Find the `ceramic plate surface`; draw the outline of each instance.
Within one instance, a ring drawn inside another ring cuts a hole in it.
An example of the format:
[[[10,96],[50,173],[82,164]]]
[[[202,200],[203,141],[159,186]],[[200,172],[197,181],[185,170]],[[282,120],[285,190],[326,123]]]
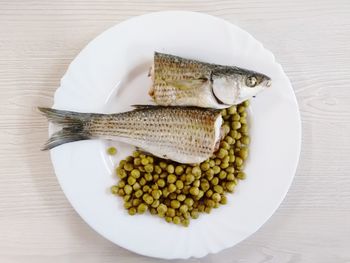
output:
[[[123,208],[121,199],[110,194],[109,188],[118,181],[113,171],[118,161],[131,153],[134,148],[125,144],[100,140],[82,141],[63,145],[52,150],[51,156],[55,172],[62,188],[71,204],[84,220],[101,235],[120,246],[143,255],[168,259],[177,258],[201,257],[235,245],[253,233],[267,221],[277,208],[287,193],[295,173],[300,152],[301,134],[301,126],[297,102],[290,82],[279,64],[275,62],[274,56],[247,32],[223,20],[208,15],[189,12],[172,11],[148,14],[130,19],[115,26],[103,33],[87,45],[70,65],[55,95],[53,108],[86,112],[97,112],[108,113],[129,110],[133,104],[152,103],[147,93],[152,82],[146,75],[153,59],[153,52],[158,51],[219,64],[235,65],[264,73],[270,76],[273,82],[272,87],[251,100],[249,116],[251,141],[249,158],[246,164],[247,179],[240,182],[234,194],[228,194],[228,204],[213,210],[211,214],[203,214],[198,220],[192,220],[190,226],[186,228],[167,223],[162,219],[147,214],[130,217]],[[110,145],[115,145],[118,150],[117,157],[112,158],[106,154],[106,148]]]

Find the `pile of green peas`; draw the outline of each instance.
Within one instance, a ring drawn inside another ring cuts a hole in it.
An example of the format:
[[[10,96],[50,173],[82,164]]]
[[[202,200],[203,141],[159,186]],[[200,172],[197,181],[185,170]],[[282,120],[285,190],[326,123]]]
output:
[[[116,170],[117,175],[120,179],[117,184],[111,187],[112,193],[123,198],[124,202],[124,207],[130,215],[142,214],[147,211],[164,219],[168,222],[185,226],[189,225],[191,219],[197,219],[201,213],[210,213],[212,209],[217,208],[221,205],[227,203],[226,193],[232,193],[239,180],[243,180],[246,176],[243,170],[244,162],[248,156],[248,148],[249,142],[247,116],[246,108],[250,105],[248,100],[239,105],[221,110],[222,117],[224,121],[222,126],[225,135],[218,149],[211,158],[197,165],[182,164],[159,158],[137,151],[120,162]]]

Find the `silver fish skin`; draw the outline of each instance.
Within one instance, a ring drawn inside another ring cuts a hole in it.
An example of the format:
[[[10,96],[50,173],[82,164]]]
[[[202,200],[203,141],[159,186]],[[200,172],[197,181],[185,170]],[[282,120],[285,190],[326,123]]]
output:
[[[124,142],[133,145],[160,158],[169,159],[181,163],[199,163],[209,158],[215,150],[220,140],[220,129],[222,121],[220,112],[216,110],[192,107],[140,106],[134,110],[122,113],[110,114],[82,113],[46,108],[38,108],[51,122],[61,125],[62,129],[52,135],[44,146],[42,150],[48,150],[65,143],[98,138],[105,139],[109,139]]]
[[[263,90],[271,86],[271,79],[267,76],[261,73],[233,66],[227,66],[207,63],[163,53],[155,52],[154,57],[154,63],[150,70],[150,75],[153,81],[153,85],[149,91],[149,95],[153,98],[154,102],[159,105],[170,106],[194,106],[220,109],[228,107],[232,105],[236,105],[256,95]]]

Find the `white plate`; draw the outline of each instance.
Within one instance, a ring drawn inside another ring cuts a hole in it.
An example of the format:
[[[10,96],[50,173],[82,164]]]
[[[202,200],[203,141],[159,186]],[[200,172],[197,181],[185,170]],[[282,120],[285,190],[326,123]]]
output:
[[[87,112],[117,112],[131,109],[130,105],[150,102],[147,91],[151,83],[147,76],[148,69],[151,64],[154,50],[220,64],[235,65],[262,72],[272,77],[273,87],[251,100],[250,120],[251,124],[251,135],[250,156],[246,166],[247,179],[239,184],[235,193],[229,196],[228,204],[214,210],[210,215],[204,214],[197,220],[192,220],[189,228],[180,227],[148,214],[131,217],[123,209],[121,199],[110,194],[109,188],[118,181],[113,172],[117,161],[132,152],[132,147],[118,143],[113,143],[118,149],[117,159],[113,159],[105,154],[109,142],[99,140],[75,142],[51,150],[51,156],[56,174],[64,192],[74,208],[87,223],[101,235],[122,247],[143,255],[168,259],[177,258],[202,257],[210,253],[214,253],[234,245],[246,238],[262,226],[277,208],[285,196],[294,176],[299,156],[301,140],[301,124],[296,100],[290,82],[279,64],[275,62],[274,56],[249,34],[241,29],[221,19],[199,13],[172,11],[149,14],[133,18],[119,24],[106,31],[86,46],[70,65],[55,95],[54,108]]]

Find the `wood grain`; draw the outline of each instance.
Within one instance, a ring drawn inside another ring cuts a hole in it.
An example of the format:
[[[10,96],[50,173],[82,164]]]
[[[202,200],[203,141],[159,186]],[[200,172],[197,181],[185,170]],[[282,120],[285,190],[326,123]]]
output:
[[[86,44],[97,35],[111,26],[133,16],[155,11],[177,9],[204,12],[221,17],[249,31],[274,53],[293,83],[301,111],[303,130],[303,146],[297,174],[290,191],[282,205],[271,219],[255,234],[235,247],[201,259],[192,259],[187,262],[279,262],[350,262],[350,74],[350,2],[346,0],[311,0],[283,1],[273,0],[263,1],[253,0],[239,1],[219,0],[194,1],[94,0],[84,1],[0,0],[0,224],[0,262],[148,262],[161,261],[136,255],[110,243],[90,229],[73,210],[61,190],[54,175],[48,154],[38,151],[47,133],[47,122],[33,110],[36,105],[51,105],[54,92],[69,63]]]

